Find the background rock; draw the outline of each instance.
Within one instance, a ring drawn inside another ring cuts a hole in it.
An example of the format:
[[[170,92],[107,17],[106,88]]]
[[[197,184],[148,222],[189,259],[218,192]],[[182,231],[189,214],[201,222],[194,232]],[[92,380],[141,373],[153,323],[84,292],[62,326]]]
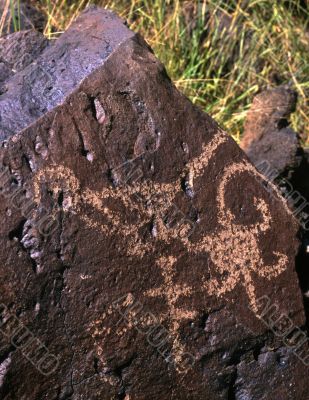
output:
[[[245,124],[245,130],[241,145],[251,160],[262,174],[279,186],[283,195],[287,200],[294,214],[299,220],[301,229],[300,236],[302,243],[296,263],[302,290],[305,295],[306,314],[309,315],[309,273],[308,269],[309,257],[309,179],[309,161],[308,152],[302,148],[298,134],[289,127],[289,118],[296,108],[297,96],[295,90],[282,86],[259,93],[254,99]]]
[[[89,24],[86,17],[82,20],[84,31],[76,23],[71,30],[57,39],[57,46],[49,46],[42,55],[36,59],[36,63],[11,79],[6,84],[6,91],[0,98],[0,139],[5,139],[14,133],[23,129],[41,116],[47,111],[60,104],[66,96],[74,90],[78,84],[101,64],[119,45],[123,41],[132,35],[122,23],[117,26],[117,35],[114,34],[115,23],[111,13],[101,16],[93,17],[105,32],[104,40],[99,36],[92,35],[93,24]],[[86,34],[92,39],[85,41]],[[40,39],[41,47],[46,43]]]
[[[289,126],[289,118],[291,113],[295,111],[297,100],[297,93],[288,87],[281,86],[261,92],[255,97],[247,116],[241,146],[255,165],[259,165],[266,159],[276,171],[281,174],[299,166],[299,155],[301,151],[301,145],[297,134]]]
[[[14,13],[18,30],[24,30],[35,29],[42,32],[46,24],[47,20],[45,15],[32,6],[27,2],[20,1],[20,6],[18,12],[17,2],[15,2],[15,8]],[[11,13],[10,2],[6,0],[0,0],[1,30],[1,34],[4,35],[15,32],[14,24],[13,19]],[[20,15],[20,21],[18,20]]]
[[[2,94],[6,91],[5,86],[5,81],[16,73],[22,70],[35,61],[45,48],[49,45],[49,41],[39,32],[31,30],[14,33],[9,35],[4,38],[0,38],[0,85]]]

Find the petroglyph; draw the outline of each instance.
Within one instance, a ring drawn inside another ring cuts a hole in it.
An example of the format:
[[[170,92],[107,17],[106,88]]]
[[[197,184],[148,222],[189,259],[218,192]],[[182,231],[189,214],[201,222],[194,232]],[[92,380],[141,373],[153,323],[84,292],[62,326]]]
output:
[[[157,264],[161,271],[164,281],[160,287],[148,290],[145,295],[149,297],[161,298],[165,298],[168,309],[167,314],[162,316],[160,319],[168,321],[170,335],[173,339],[172,348],[171,352],[177,368],[183,359],[185,351],[184,345],[182,344],[180,339],[179,330],[182,321],[193,319],[197,316],[197,311],[184,310],[177,307],[177,302],[180,297],[185,296],[189,297],[192,293],[193,289],[185,284],[179,285],[174,282],[175,270],[175,265],[178,260],[174,257],[170,256],[168,257],[161,257],[157,260]]]
[[[62,192],[63,196],[63,210],[75,213],[91,228],[96,229],[108,237],[115,235],[123,237],[127,245],[127,255],[141,258],[148,252],[154,253],[156,241],[160,240],[168,244],[175,239],[181,241],[188,250],[195,254],[209,254],[212,264],[210,268],[211,278],[202,282],[206,294],[220,297],[232,291],[240,284],[244,286],[252,309],[257,312],[256,295],[252,275],[254,274],[267,279],[275,278],[286,269],[288,260],[284,254],[276,253],[277,261],[274,265],[265,265],[258,245],[259,237],[271,228],[271,216],[266,202],[261,198],[254,198],[254,205],[261,216],[260,221],[249,225],[236,224],[234,216],[226,204],[225,197],[228,183],[239,173],[252,174],[256,179],[265,180],[252,165],[245,161],[229,165],[225,168],[218,189],[216,198],[218,227],[215,232],[204,236],[197,242],[193,242],[186,236],[180,236],[176,228],[167,227],[161,217],[169,205],[173,204],[176,194],[182,191],[181,179],[189,177],[188,182],[193,193],[194,180],[198,179],[205,171],[217,149],[228,140],[227,135],[221,130],[209,143],[203,146],[201,154],[188,163],[178,180],[171,183],[157,183],[149,180],[139,181],[134,184],[115,187],[105,187],[101,190],[84,189],[72,170],[64,166],[52,165],[37,173],[34,180],[34,193],[37,204],[41,199],[43,182],[49,182],[48,187],[56,197]],[[159,319],[168,324],[173,340],[172,346],[176,365],[180,362],[185,351],[180,339],[180,327],[183,320],[193,319],[196,315],[195,311],[182,310],[177,307],[179,297],[184,296],[188,298],[192,295],[192,288],[185,285],[180,286],[174,280],[176,259],[170,256],[157,258],[157,262],[164,281],[161,287],[153,288],[144,293],[149,297],[164,297],[169,311]],[[126,217],[108,207],[107,202],[111,199],[122,202],[129,214],[134,212],[138,215],[133,224]],[[152,239],[145,243],[140,234],[140,230],[152,221],[155,231]],[[99,211],[104,222],[92,219],[91,208]],[[108,334],[103,328],[98,331],[97,325],[94,336]],[[123,335],[131,326],[127,326],[116,334]],[[105,317],[96,323],[101,326]],[[136,197],[142,200],[137,202]]]
[[[233,163],[225,168],[218,190],[217,198],[218,214],[218,222],[221,227],[215,232],[209,235],[205,235],[199,242],[195,243],[187,242],[188,250],[194,253],[208,253],[215,267],[215,274],[220,276],[220,278],[213,278],[208,281],[204,281],[203,285],[208,294],[221,296],[233,290],[240,282],[245,287],[252,309],[257,312],[256,296],[252,276],[254,273],[269,280],[276,277],[286,269],[288,261],[286,255],[276,252],[274,254],[277,258],[277,262],[273,265],[265,265],[258,244],[259,234],[263,233],[270,229],[271,223],[271,216],[266,202],[262,199],[254,198],[254,204],[256,208],[261,214],[262,220],[250,225],[240,225],[234,222],[235,217],[228,208],[225,201],[226,187],[232,178],[238,173],[248,172],[255,173],[255,169],[249,164],[243,162],[239,163]]]
[[[175,182],[167,184],[157,183],[148,180],[136,182],[133,186],[127,185],[119,187],[105,187],[101,191],[81,190],[80,183],[74,174],[69,168],[59,165],[53,165],[38,172],[34,180],[34,194],[37,204],[41,199],[41,184],[46,181],[50,182],[49,187],[56,197],[63,191],[63,209],[77,214],[89,227],[100,230],[104,235],[110,236],[118,234],[124,236],[127,242],[127,255],[142,257],[145,253],[154,250],[154,243],[144,243],[140,236],[140,229],[152,221],[156,228],[156,240],[162,240],[169,244],[172,239],[179,239],[179,228],[167,226],[163,223],[162,217],[173,204],[175,197],[181,190],[181,179]],[[201,155],[188,164],[184,176],[190,171],[191,175],[197,178],[201,175],[208,164],[214,151],[221,145],[227,141],[227,137],[224,132],[220,132],[207,144],[203,146],[203,150]],[[111,199],[121,201],[130,212],[137,212],[138,217],[133,224],[125,220],[123,216],[107,207],[104,202]],[[89,205],[100,212],[105,219],[105,223],[101,223],[87,215],[84,207]],[[144,201],[142,202],[136,201],[136,196]],[[182,228],[189,230],[191,226]],[[190,184],[193,185],[193,177]]]

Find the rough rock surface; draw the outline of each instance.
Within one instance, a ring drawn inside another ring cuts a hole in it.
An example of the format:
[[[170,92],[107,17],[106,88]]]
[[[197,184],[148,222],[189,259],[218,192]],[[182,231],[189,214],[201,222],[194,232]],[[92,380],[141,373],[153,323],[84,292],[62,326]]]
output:
[[[293,90],[284,86],[280,86],[262,92],[254,98],[251,108],[248,113],[243,136],[241,146],[255,165],[261,165],[264,160],[268,160],[273,168],[281,174],[298,166],[299,160],[298,156],[300,152],[300,144],[298,135],[289,127],[289,116],[295,109],[297,101],[297,93]]]
[[[69,34],[62,35],[57,42],[57,46],[50,46],[41,56],[37,57],[35,64],[26,68],[7,82],[5,94],[0,97],[0,139],[5,139],[15,132],[20,131],[45,113],[61,103],[76,87],[80,82],[101,65],[104,60],[125,40],[134,35],[122,24],[116,27],[112,17],[108,15],[93,15],[91,20],[85,18],[71,28]],[[98,28],[98,32],[93,31],[94,23],[101,24]],[[101,35],[104,30],[104,39]]]
[[[45,15],[32,6],[28,1],[19,1],[19,10],[18,12],[17,2],[14,2],[15,6],[14,11],[14,15],[16,19],[16,23],[19,30],[24,30],[35,29],[42,32],[46,23],[46,19]],[[4,35],[9,34],[15,32],[14,22],[12,17],[10,5],[10,1],[4,0],[0,0],[0,22],[1,34]]]
[[[308,371],[293,352],[293,340],[283,340],[269,329],[270,316],[262,318],[263,299],[276,308],[276,320],[288,319],[293,328],[304,326],[305,316],[294,261],[298,246],[296,236],[298,225],[275,190],[267,188],[265,180],[252,166],[234,141],[207,115],[203,113],[178,92],[169,79],[164,68],[141,38],[127,29],[121,20],[108,11],[91,8],[80,17],[52,48],[46,49],[36,62],[8,80],[9,91],[0,97],[1,131],[4,140],[0,155],[3,165],[8,166],[11,176],[8,180],[2,172],[0,280],[1,308],[0,398],[5,399],[49,400],[172,399],[305,399],[309,390]],[[9,330],[8,315],[14,315],[59,360],[52,372],[41,360],[38,372],[38,360],[29,356],[32,343]],[[37,76],[38,64],[51,75],[50,92],[59,89],[62,93],[52,101],[43,95],[47,83]],[[34,83],[33,92],[18,84],[26,79]],[[53,218],[53,226],[44,224],[46,213]],[[276,324],[277,332],[286,332]]]
[[[49,41],[40,33],[34,30],[30,30],[26,31],[22,31],[10,34],[4,38],[0,38],[0,93],[3,94],[5,90],[5,81],[11,77],[17,72],[21,71],[36,60],[37,58],[49,44]]]
[[[261,92],[254,100],[245,124],[245,130],[241,145],[260,172],[279,186],[293,212],[300,222],[301,229],[300,236],[302,243],[296,262],[302,290],[305,295],[306,314],[309,316],[309,273],[308,269],[309,257],[309,160],[308,153],[301,146],[298,134],[289,127],[289,117],[296,107],[297,95],[295,91],[284,86]]]

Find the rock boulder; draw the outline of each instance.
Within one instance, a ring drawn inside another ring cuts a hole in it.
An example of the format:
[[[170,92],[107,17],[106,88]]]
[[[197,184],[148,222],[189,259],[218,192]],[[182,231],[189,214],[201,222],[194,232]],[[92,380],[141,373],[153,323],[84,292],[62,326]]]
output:
[[[4,399],[101,399],[257,399],[305,399],[309,389],[307,375],[308,352],[305,334],[299,329],[305,322],[303,303],[295,267],[298,225],[275,188],[269,186],[233,140],[206,114],[197,108],[174,87],[162,65],[142,38],[129,30],[121,20],[109,11],[89,8],[54,45],[45,50],[36,61],[9,79],[7,92],[0,97],[0,126],[3,142],[0,157],[2,163],[1,182],[0,272],[1,310],[0,397]]]

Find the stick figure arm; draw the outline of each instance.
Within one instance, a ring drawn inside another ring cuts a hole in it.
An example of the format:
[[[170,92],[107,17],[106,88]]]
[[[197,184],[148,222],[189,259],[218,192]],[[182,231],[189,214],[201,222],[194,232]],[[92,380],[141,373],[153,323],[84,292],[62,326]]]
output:
[[[263,260],[260,261],[258,269],[256,270],[259,276],[269,279],[275,278],[276,277],[286,270],[288,264],[288,260],[287,256],[281,253],[277,252],[273,253],[278,257],[277,262],[271,265],[265,265],[263,264]]]

